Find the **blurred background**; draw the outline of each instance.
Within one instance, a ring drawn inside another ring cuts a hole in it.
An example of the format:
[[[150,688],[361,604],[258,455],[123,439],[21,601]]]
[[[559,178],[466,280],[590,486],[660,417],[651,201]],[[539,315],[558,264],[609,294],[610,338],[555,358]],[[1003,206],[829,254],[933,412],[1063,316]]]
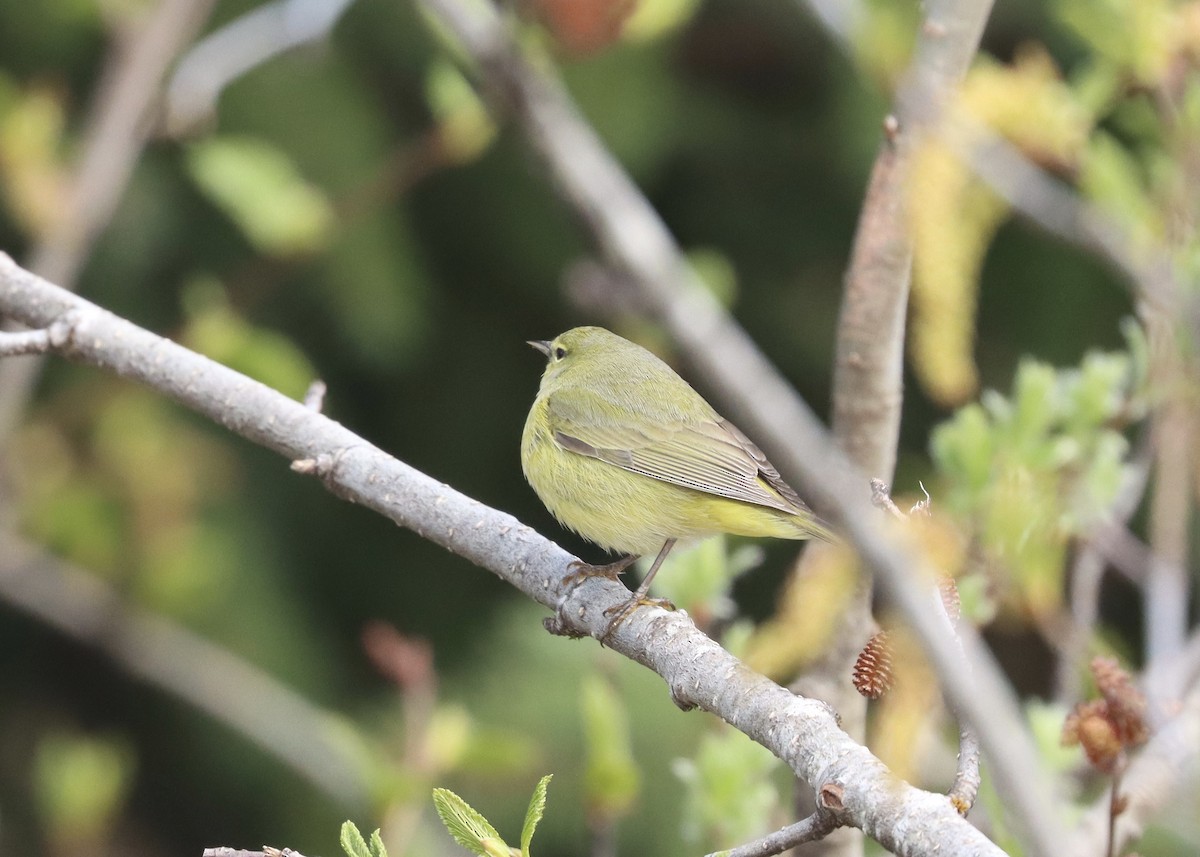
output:
[[[92,369],[49,359],[27,395],[15,379],[0,390],[9,411],[0,444],[0,522],[10,538],[0,612],[0,853],[17,855],[198,855],[204,846],[289,846],[311,855],[335,855],[340,821],[382,829],[393,854],[460,853],[440,829],[428,795],[434,785],[454,789],[515,842],[529,792],[544,773],[554,773],[538,853],[696,853],[736,844],[786,821],[792,788],[782,765],[701,713],[679,713],[659,679],[593,643],[548,637],[540,609],[487,573],[290,472],[285,461],[145,390]],[[324,413],[420,470],[517,517],[591,561],[602,555],[556,526],[521,477],[517,442],[544,363],[526,344],[583,323],[603,323],[688,369],[652,322],[595,298],[588,235],[553,188],[518,131],[477,101],[456,53],[409,0],[173,3],[144,0],[0,0],[0,249],[112,311],[300,399],[315,378],[328,384]],[[596,4],[531,0],[506,10],[529,53],[560,73],[583,112],[660,213],[705,280],[820,416],[826,418],[840,290],[868,173],[919,16],[916,3],[863,3],[852,17],[822,20],[807,3],[760,0],[647,0]],[[965,181],[932,179],[918,242],[968,248],[917,273],[932,298],[913,310],[918,336],[906,389],[897,491],[950,493],[931,457],[930,434],[988,387],[1008,394],[1024,357],[1067,370],[1094,350],[1129,352],[1122,324],[1134,307],[1126,284],[1088,252],[1048,236]],[[1012,1],[996,5],[973,82],[978,114],[1040,165],[1159,236],[1175,144],[1153,99],[1129,85],[1131,68],[1162,77],[1200,47],[1198,4]],[[714,572],[692,612],[710,611],[735,645],[772,613],[795,546],[712,543],[679,563]],[[1057,577],[999,603],[995,648],[1023,692],[1050,700],[1056,686],[1041,619],[1061,608],[1061,568],[1070,533],[1055,533]],[[1117,650],[1136,659],[1142,627],[1128,584],[1109,582],[1101,603],[1104,628]],[[952,723],[932,722],[907,770],[919,784],[942,788],[953,767]],[[1170,17],[1170,39],[1114,47],[1142,5]],[[1181,821],[1143,854],[1183,854],[1189,825]]]

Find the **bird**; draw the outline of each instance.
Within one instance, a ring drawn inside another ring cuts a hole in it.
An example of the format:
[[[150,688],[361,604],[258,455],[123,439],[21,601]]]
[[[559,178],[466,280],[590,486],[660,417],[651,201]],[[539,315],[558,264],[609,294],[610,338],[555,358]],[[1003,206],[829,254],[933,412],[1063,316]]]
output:
[[[726,419],[666,363],[646,349],[602,327],[589,326],[570,329],[552,340],[529,341],[548,361],[522,433],[521,458],[523,473],[537,496],[562,525],[621,558],[603,566],[576,561],[568,583],[596,575],[614,580],[638,558],[658,552],[640,585],[627,603],[606,611],[612,618],[602,640],[641,604],[672,605],[647,596],[654,577],[675,544],[722,533],[754,537],[835,540],[831,528],[812,511],[747,435]]]

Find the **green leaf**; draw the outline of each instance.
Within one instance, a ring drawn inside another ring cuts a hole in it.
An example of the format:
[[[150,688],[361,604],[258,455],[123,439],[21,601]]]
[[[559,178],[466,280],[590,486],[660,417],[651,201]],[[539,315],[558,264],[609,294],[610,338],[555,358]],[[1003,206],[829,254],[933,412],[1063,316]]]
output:
[[[187,164],[193,179],[211,200],[236,222],[248,239],[262,252],[281,255],[315,251],[324,246],[336,220],[332,207],[322,192],[303,178],[286,152],[262,140],[244,137],[213,137],[192,145],[187,152]]]
[[[354,823],[348,820],[343,823],[340,833],[340,844],[347,857],[371,857],[370,850],[360,831]]]
[[[441,142],[447,157],[454,163],[465,163],[475,160],[489,147],[496,135],[496,127],[484,105],[470,83],[452,62],[446,59],[437,59],[430,67],[426,81],[427,98],[431,111],[441,124],[440,131]]]
[[[621,699],[609,682],[597,675],[588,675],[581,688],[581,707],[586,755],[585,788],[587,810],[591,817],[611,821],[626,815],[637,796],[640,786],[640,775],[633,755],[628,717]]]
[[[121,739],[53,732],[38,743],[35,751],[34,794],[43,817],[55,835],[66,841],[87,841],[104,837],[105,832],[117,817],[133,780],[135,756]]]
[[[380,830],[377,828],[371,835],[369,844],[371,852],[371,857],[388,857],[386,847],[383,842],[380,835]]]
[[[456,794],[444,788],[435,788],[432,793],[435,806],[444,825],[455,840],[473,853],[486,857],[500,852],[496,851],[496,843],[503,845],[503,840],[493,826],[477,811]]]
[[[722,728],[704,735],[692,759],[677,759],[672,769],[684,784],[683,833],[687,841],[717,844],[746,841],[769,827],[780,802],[778,785],[773,779],[773,774],[782,774],[782,767],[772,753],[735,730]]]
[[[521,853],[528,857],[531,840],[538,824],[543,817],[548,785],[553,775],[549,774],[541,778],[541,779],[535,788],[529,804],[524,822],[521,838]]]

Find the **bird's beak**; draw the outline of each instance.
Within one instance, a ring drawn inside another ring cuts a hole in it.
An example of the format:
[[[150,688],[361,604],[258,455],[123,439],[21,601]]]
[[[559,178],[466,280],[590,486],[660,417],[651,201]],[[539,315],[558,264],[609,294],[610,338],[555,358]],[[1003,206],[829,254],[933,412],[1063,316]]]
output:
[[[551,342],[543,340],[536,340],[534,341],[527,341],[527,344],[544,354],[548,358],[551,352]]]

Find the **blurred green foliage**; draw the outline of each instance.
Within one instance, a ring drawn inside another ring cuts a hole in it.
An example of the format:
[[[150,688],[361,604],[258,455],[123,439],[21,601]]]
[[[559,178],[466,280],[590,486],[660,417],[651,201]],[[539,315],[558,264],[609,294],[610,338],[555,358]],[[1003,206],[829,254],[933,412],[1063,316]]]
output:
[[[52,359],[21,429],[0,454],[1,521],[108,582],[122,599],[172,620],[264,668],[331,712],[346,753],[365,760],[371,806],[343,807],[246,739],[5,603],[0,610],[0,852],[38,855],[135,840],[145,854],[188,854],[221,843],[332,853],[347,813],[378,825],[392,855],[446,853],[428,795],[434,785],[481,797],[501,830],[516,830],[539,772],[556,770],[556,800],[539,833],[539,855],[581,853],[589,808],[601,803],[623,851],[657,855],[734,844],[780,822],[782,768],[765,751],[703,715],[679,713],[658,679],[597,646],[547,637],[537,609],[476,568],[291,474],[286,462],[115,378]],[[519,517],[593,561],[599,553],[560,530],[521,479],[516,445],[541,366],[523,343],[583,323],[609,323],[675,357],[654,325],[574,305],[563,276],[591,245],[510,123],[489,117],[453,58],[409,2],[357,0],[323,43],[282,54],[242,75],[222,94],[212,126],[185,140],[153,138],[77,283],[85,297],[299,398],[315,377],[327,381],[326,413],[417,467]],[[919,5],[871,0],[844,55],[799,5],[756,0],[643,0],[621,37],[579,54],[554,41],[548,27],[520,21],[523,41],[545,66],[558,66],[580,107],[648,195],[707,282],[819,413],[826,411],[841,280],[890,88],[908,60]],[[1055,607],[1068,543],[1116,491],[1127,451],[1122,420],[1145,360],[1137,341],[1116,355],[1130,298],[1097,262],[993,211],[984,192],[944,158],[927,196],[933,262],[964,246],[947,293],[960,311],[942,317],[936,359],[971,366],[980,386],[1015,391],[970,405],[935,435],[933,450],[945,482],[934,498],[987,547],[989,569],[1026,611]],[[1159,0],[1019,0],[997,6],[973,80],[974,108],[1028,154],[1071,180],[1143,242],[1169,237],[1188,201],[1182,152],[1200,128],[1200,85],[1185,73],[1168,123],[1148,96],[1175,60],[1196,56],[1195,5]],[[52,0],[0,3],[0,248],[22,259],[61,222],[72,167],[110,54],[152,4]],[[792,547],[766,547],[758,570],[759,547],[712,540],[661,573],[661,589],[700,620],[728,621],[736,605],[773,605]],[[767,663],[794,664],[823,626],[805,592],[836,604],[831,585],[791,587],[772,624],[754,638],[742,618],[730,634]],[[376,619],[432,645],[431,676],[405,680],[373,670],[359,634]],[[908,384],[898,486],[928,475],[930,429],[952,413],[918,384]],[[219,0],[205,32],[231,25],[260,2]],[[1183,271],[1200,270],[1194,236],[1178,255]],[[1128,609],[1109,616],[1111,634],[1134,634]]]
[[[685,786],[685,802],[682,822],[685,839],[695,847],[701,843],[712,843],[717,847],[734,847],[783,825],[778,812],[787,804],[785,778],[777,776],[784,771],[781,763],[766,749],[735,730],[727,727],[705,733],[691,758],[677,760],[672,770]]]
[[[978,404],[967,405],[932,433],[931,454],[944,480],[944,508],[961,519],[963,529],[979,542],[992,590],[1009,607],[1043,620],[1053,616],[1063,606],[1066,559],[1072,538],[1084,535],[1108,513],[1126,476],[1128,444],[1121,429],[1143,413],[1145,368],[1125,353],[1089,353],[1079,369],[1060,370],[1031,359],[1019,364],[1010,398],[987,390]],[[1131,324],[1125,326],[1134,343],[1132,354],[1146,351],[1139,327]]]
[[[55,839],[51,846],[57,853],[68,854],[88,847],[90,843],[104,839],[115,825],[135,775],[135,759],[129,747],[120,739],[48,733],[38,744],[34,774],[34,789],[43,822]]]

